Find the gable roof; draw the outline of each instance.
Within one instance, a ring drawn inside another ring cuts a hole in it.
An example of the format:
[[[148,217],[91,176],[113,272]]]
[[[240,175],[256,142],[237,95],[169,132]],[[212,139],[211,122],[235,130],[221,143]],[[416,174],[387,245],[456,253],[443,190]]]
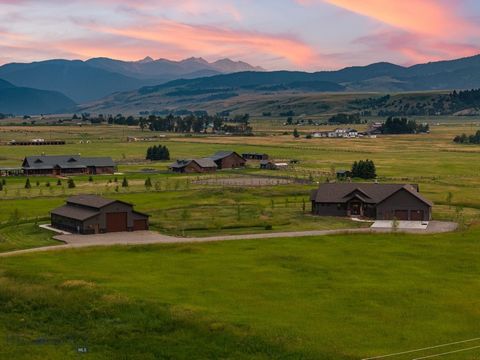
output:
[[[203,168],[217,168],[217,165],[212,158],[200,158],[200,159],[196,159],[178,160],[174,163],[170,165],[170,168],[183,168],[187,166],[191,163],[194,162],[199,166]]]
[[[22,167],[32,169],[51,169],[55,167],[66,168],[84,168],[89,166],[106,167],[114,167],[116,166],[111,157],[82,157],[79,155],[41,155],[39,156],[29,156],[25,157]]]
[[[82,220],[80,221],[87,220],[101,213],[97,210],[91,208],[81,207],[67,204],[62,206],[51,211],[51,214],[57,215],[68,218],[78,220]]]
[[[95,195],[75,195],[77,196],[72,196],[67,199],[67,204],[79,205],[93,208],[98,209],[111,204],[118,201],[114,200],[105,198]]]
[[[366,202],[379,204],[394,194],[401,190],[405,190],[423,202],[432,207],[433,203],[421,195],[418,191],[418,186],[407,184],[388,184],[366,183],[326,183],[320,185],[319,188],[311,193],[311,200],[316,202],[325,203],[343,203],[348,202],[351,198],[352,193],[359,192],[364,194],[370,198],[364,200]]]
[[[238,152],[232,151],[221,151],[217,152],[212,156],[210,158],[215,161],[217,161],[225,158],[231,155],[235,155],[243,159],[244,158],[237,153]]]

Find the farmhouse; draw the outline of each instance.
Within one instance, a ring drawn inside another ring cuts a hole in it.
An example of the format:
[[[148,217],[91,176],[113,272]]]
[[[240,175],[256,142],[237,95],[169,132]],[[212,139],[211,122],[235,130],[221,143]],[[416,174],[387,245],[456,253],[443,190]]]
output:
[[[81,234],[94,234],[112,232],[134,231],[141,230],[148,230],[148,223],[149,215],[138,212],[133,210],[133,205],[122,201],[108,199],[93,195],[79,195],[68,198],[66,204],[58,208],[51,211],[51,225],[58,229]]]
[[[344,129],[340,128],[338,128],[332,131],[324,131],[316,132],[312,134],[312,137],[317,138],[356,138],[359,136],[359,132],[355,129],[348,128]]]
[[[56,176],[80,174],[88,174],[92,175],[99,174],[111,174],[115,173],[116,165],[110,157],[82,157],[78,155],[71,155],[49,156],[41,155],[39,156],[29,156],[25,158],[22,164],[22,168],[25,175],[49,175]]]
[[[404,220],[427,221],[431,220],[431,215],[432,203],[420,194],[417,185],[401,184],[354,183],[326,183],[320,185],[319,188],[311,192],[312,214],[324,216],[349,216],[362,217],[380,220]]]
[[[170,166],[171,171],[179,173],[198,173],[215,172],[217,169],[217,164],[210,158],[203,158],[199,159],[178,160]]]
[[[247,161],[244,158],[234,151],[220,151],[210,157],[217,165],[218,169],[225,169],[232,168],[230,169],[244,167]]]

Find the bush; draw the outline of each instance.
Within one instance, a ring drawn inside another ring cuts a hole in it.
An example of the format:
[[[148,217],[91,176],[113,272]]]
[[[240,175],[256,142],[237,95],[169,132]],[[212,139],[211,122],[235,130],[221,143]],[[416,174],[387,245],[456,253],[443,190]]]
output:
[[[122,183],[122,187],[127,187],[129,186],[128,181],[126,177],[124,177]]]
[[[67,182],[67,187],[71,189],[76,187],[75,183],[73,179],[69,178]]]
[[[265,230],[269,231],[273,229],[273,226],[271,224],[267,224],[266,226],[265,224]]]
[[[31,188],[31,184],[29,178],[26,179],[25,187],[24,185],[25,189],[29,189]]]

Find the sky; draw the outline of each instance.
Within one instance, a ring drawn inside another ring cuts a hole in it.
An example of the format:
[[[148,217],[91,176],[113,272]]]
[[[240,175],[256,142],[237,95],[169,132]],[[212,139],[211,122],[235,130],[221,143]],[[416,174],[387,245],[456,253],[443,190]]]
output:
[[[94,57],[107,57],[131,61],[147,57],[179,60],[191,57],[202,57],[209,61],[227,58],[244,61],[269,70],[281,69],[314,71],[338,69],[346,66],[361,65],[382,61],[405,65],[464,57],[480,53],[480,1],[474,0],[161,0],[0,0],[0,63],[37,61],[56,58],[85,60]]]

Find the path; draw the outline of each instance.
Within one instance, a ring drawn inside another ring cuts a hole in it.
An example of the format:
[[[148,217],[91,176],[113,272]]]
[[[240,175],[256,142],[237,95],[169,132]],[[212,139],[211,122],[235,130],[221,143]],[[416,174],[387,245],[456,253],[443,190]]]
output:
[[[38,252],[64,250],[66,249],[99,246],[126,245],[159,244],[194,243],[256,239],[286,238],[297,237],[320,236],[339,234],[366,233],[385,233],[393,231],[389,228],[358,228],[354,229],[318,230],[294,232],[282,232],[236,235],[230,235],[207,237],[196,237],[188,238],[167,236],[153,231],[144,231],[100,234],[94,235],[57,235],[53,238],[65,243],[61,245],[41,247],[0,253],[0,257],[4,257]],[[427,229],[423,230],[413,229],[400,231],[408,233],[427,234],[440,233],[454,231],[457,227],[457,223],[431,221]]]

